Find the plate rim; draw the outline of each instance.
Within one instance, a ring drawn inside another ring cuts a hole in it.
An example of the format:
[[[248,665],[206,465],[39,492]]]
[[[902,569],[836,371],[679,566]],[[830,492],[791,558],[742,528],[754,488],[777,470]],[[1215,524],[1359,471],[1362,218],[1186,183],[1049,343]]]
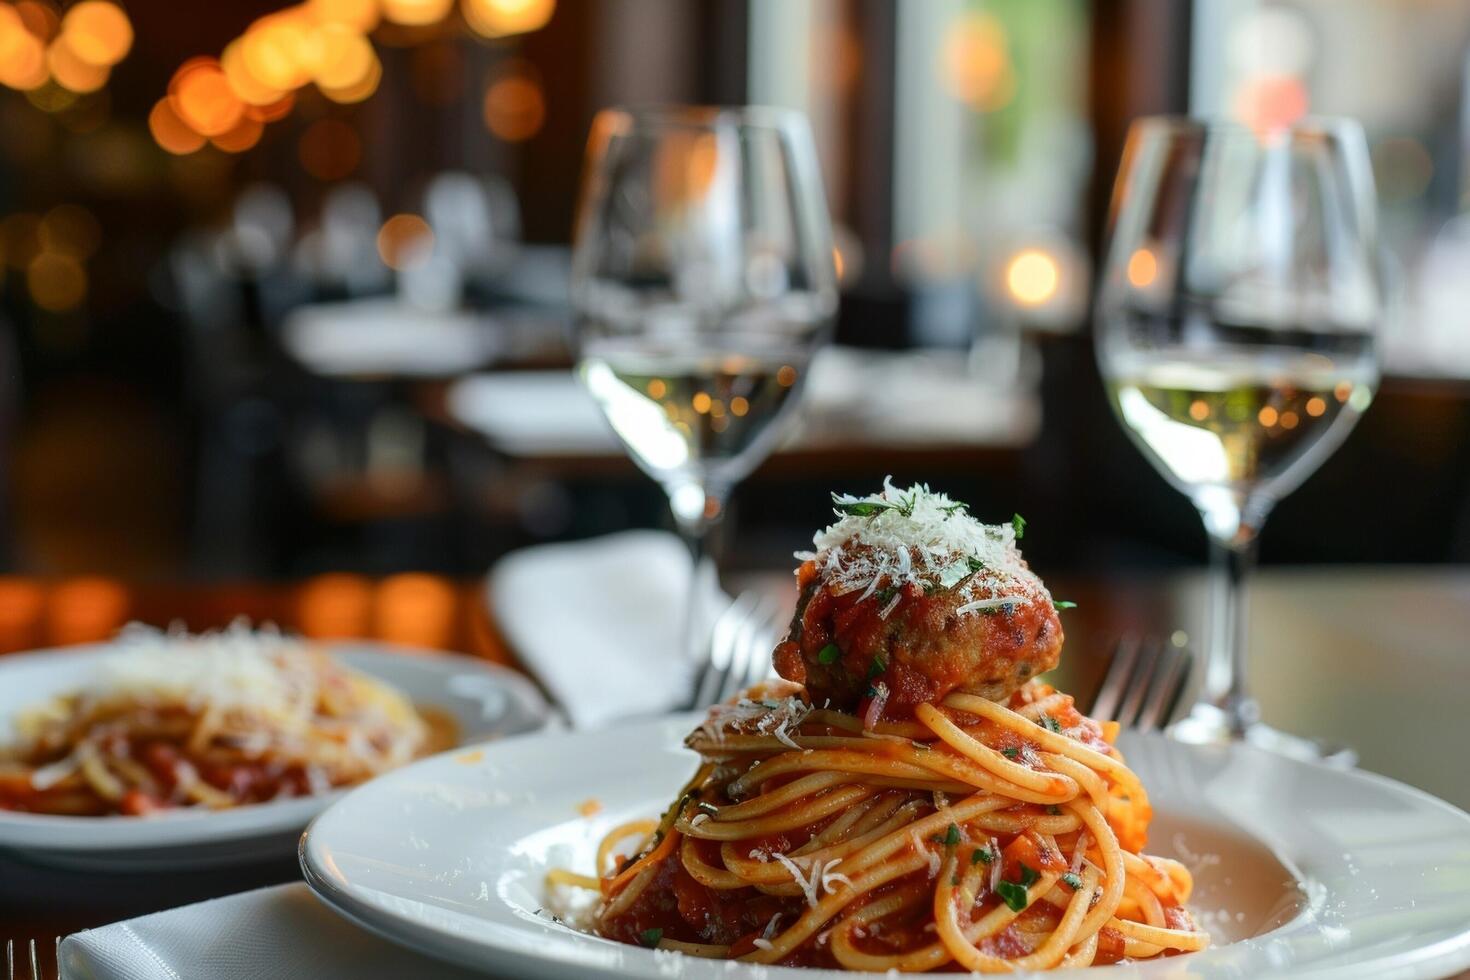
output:
[[[322,903],[360,928],[420,954],[493,975],[522,966],[545,976],[557,968],[578,968],[587,974],[623,978],[658,972],[657,952],[628,946],[625,953],[648,954],[647,969],[636,973],[620,970],[600,971],[574,956],[556,954],[558,949],[575,950],[575,945],[549,944],[537,955],[486,939],[454,934],[427,922],[394,913],[354,894],[351,885],[335,880],[313,857],[313,847],[319,845],[318,825],[358,793],[372,792],[375,780],[350,789],[314,818],[299,839],[297,853],[304,881]],[[1379,955],[1347,966],[1300,963],[1272,975],[1291,976],[1414,978],[1448,976],[1470,967],[1470,922],[1469,918],[1461,932],[1414,949]],[[1277,755],[1247,743],[1231,743],[1226,750],[1317,771],[1331,778],[1371,784],[1416,804],[1440,811],[1461,823],[1470,836],[1470,813],[1423,790],[1381,774],[1359,769],[1345,770]],[[651,743],[660,729],[686,721],[697,722],[703,712],[686,712],[591,730],[543,730],[518,741],[521,745],[542,740],[574,741],[618,731],[646,729]],[[843,977],[884,977],[878,974],[767,965],[759,976],[773,980],[836,980]],[[379,779],[405,774],[465,751],[496,750],[496,743],[483,743],[424,758]],[[1186,751],[1221,748],[1196,746],[1170,740],[1161,733],[1134,731],[1127,735],[1178,745]],[[1292,927],[1301,913],[1252,939],[1262,939]],[[728,972],[732,980],[756,977],[756,970]],[[1159,962],[1186,963],[1189,955],[1162,961],[1145,961],[1137,967]],[[1297,874],[1296,864],[1277,854]],[[499,958],[487,963],[487,953]],[[1089,970],[1107,970],[1103,965]]]

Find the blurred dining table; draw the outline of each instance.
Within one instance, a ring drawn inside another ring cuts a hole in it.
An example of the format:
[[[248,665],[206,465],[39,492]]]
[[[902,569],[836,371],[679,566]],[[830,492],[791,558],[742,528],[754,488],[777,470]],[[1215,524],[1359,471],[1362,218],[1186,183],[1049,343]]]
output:
[[[1352,745],[1364,768],[1409,783],[1463,808],[1470,808],[1470,768],[1459,755],[1470,741],[1470,715],[1463,702],[1470,676],[1470,569],[1443,567],[1293,567],[1264,569],[1251,586],[1251,683],[1268,722],[1286,729]],[[0,652],[103,639],[128,619],[200,630],[219,627],[242,615],[317,639],[359,637],[472,654],[516,667],[518,662],[486,610],[484,583],[413,573],[379,578],[334,573],[292,583],[143,584],[96,578],[59,580],[0,579]],[[294,855],[241,868],[153,875],[60,871],[28,863],[24,854],[0,853],[0,940],[37,941],[44,968],[54,969],[51,951],[56,937],[116,920],[299,877]],[[1078,603],[1062,615],[1068,644],[1055,682],[1088,704],[1119,638],[1129,634],[1197,646],[1204,622],[1205,576],[1197,571],[1164,575],[1048,578],[1054,596]],[[789,574],[732,576],[729,585],[795,593]]]

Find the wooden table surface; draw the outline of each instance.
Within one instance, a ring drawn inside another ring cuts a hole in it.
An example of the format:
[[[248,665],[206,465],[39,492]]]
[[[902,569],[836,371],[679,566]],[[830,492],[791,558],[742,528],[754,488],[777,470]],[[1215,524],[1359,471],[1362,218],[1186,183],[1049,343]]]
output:
[[[1281,727],[1354,745],[1365,768],[1411,783],[1465,808],[1470,808],[1470,768],[1460,755],[1470,742],[1470,713],[1463,704],[1470,678],[1470,570],[1371,568],[1267,570],[1252,587],[1252,682],[1267,720]],[[363,637],[468,653],[516,665],[485,611],[482,584],[414,574],[376,580],[332,574],[293,584],[129,584],[97,578],[51,582],[0,578],[0,652],[102,639],[129,618],[163,626],[176,621],[194,630],[221,626],[242,615],[318,638]],[[157,875],[62,872],[29,865],[23,855],[0,854],[0,940],[38,940],[47,962],[55,936],[177,905],[300,877],[293,856],[236,870]],[[1069,641],[1057,684],[1087,697],[1103,673],[1112,643],[1123,633],[1201,636],[1204,582],[1197,574],[1149,579],[1053,580],[1052,593],[1079,603],[1063,617]],[[786,575],[761,579],[775,589],[789,588]]]

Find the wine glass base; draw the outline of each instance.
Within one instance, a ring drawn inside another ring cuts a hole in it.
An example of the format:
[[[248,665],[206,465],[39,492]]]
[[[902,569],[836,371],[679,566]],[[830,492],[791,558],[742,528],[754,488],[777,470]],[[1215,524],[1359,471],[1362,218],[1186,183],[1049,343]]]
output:
[[[1233,742],[1243,742],[1286,757],[1323,764],[1340,769],[1352,769],[1357,763],[1357,754],[1350,747],[1284,732],[1258,721],[1232,724],[1228,713],[1210,705],[1196,705],[1189,715],[1169,727],[1167,734],[1180,741],[1192,744],[1225,744]]]

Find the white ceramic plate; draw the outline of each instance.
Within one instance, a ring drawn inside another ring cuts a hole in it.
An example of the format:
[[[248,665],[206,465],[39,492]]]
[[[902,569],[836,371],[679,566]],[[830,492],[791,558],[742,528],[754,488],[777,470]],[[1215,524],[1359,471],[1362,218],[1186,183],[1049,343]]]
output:
[[[620,945],[583,934],[550,919],[543,878],[550,866],[591,871],[596,842],[615,822],[657,814],[693,771],[695,758],[680,743],[695,719],[684,717],[594,733],[550,734],[443,754],[386,775],[349,793],[313,822],[301,844],[305,879],[328,904],[363,927],[430,955],[509,978],[678,976],[690,980],[834,980],[851,974],[727,964]],[[1470,964],[1470,816],[1421,792],[1373,775],[1341,772],[1276,757],[1250,747],[1200,748],[1130,733],[1121,746],[1149,789],[1156,813],[1149,850],[1186,861],[1195,871],[1196,892],[1191,905],[1220,945],[1202,953],[1148,963],[1094,968],[1104,976],[1230,978],[1270,976],[1408,978],[1445,976]],[[580,817],[578,807],[591,797],[603,805],[596,817]]]
[[[180,810],[146,818],[50,816],[0,811],[0,846],[37,862],[84,869],[153,870],[227,865],[289,854],[304,825],[346,791],[222,811]],[[363,642],[326,643],[326,648],[344,663],[396,686],[417,704],[445,711],[456,720],[464,743],[538,730],[546,724],[551,712],[535,687],[517,673],[479,659]],[[13,714],[52,695],[77,688],[101,658],[118,655],[115,646],[99,644],[0,657],[0,738],[8,737]]]

